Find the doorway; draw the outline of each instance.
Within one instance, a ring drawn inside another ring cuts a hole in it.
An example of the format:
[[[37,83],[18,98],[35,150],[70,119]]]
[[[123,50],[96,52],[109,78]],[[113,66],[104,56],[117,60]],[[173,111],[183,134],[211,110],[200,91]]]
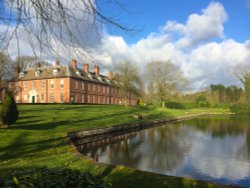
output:
[[[32,96],[32,103],[35,103],[35,96]]]

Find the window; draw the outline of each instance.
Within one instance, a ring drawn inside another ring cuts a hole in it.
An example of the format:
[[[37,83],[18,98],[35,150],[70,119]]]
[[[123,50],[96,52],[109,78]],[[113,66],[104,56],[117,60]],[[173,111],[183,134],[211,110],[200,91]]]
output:
[[[19,78],[23,78],[24,76],[24,72],[20,72],[19,74]]]
[[[98,92],[100,92],[100,85],[98,85]]]
[[[64,95],[62,94],[60,94],[60,103],[63,103],[64,101]]]
[[[88,86],[88,91],[91,91],[91,83],[89,83]]]
[[[54,87],[54,81],[52,79],[50,82],[50,88],[53,89]]]
[[[41,82],[41,88],[44,88],[45,86],[45,81],[43,79]]]
[[[92,103],[95,103],[95,96],[92,96]]]
[[[83,104],[84,102],[84,95],[80,95],[82,96],[82,100],[81,100]]]
[[[99,105],[101,102],[101,98],[102,97],[98,96],[98,101]]]
[[[75,94],[75,101],[77,104],[78,100],[78,96],[79,95]]]
[[[106,92],[105,87],[107,86],[102,86],[102,92],[105,93]]]
[[[60,80],[60,88],[64,88],[64,80]]]
[[[35,72],[35,76],[38,77],[40,76],[40,71],[38,70],[36,71]]]
[[[54,101],[54,97],[52,93],[50,96],[50,103],[53,103]]]
[[[58,69],[54,69],[53,72],[54,77],[55,76],[58,75]]]
[[[106,104],[109,104],[109,97],[107,97],[106,100]]]
[[[93,90],[95,93],[96,89],[96,84],[93,84]]]
[[[106,89],[106,90],[108,94],[110,90],[108,85]]]
[[[81,90],[84,90],[84,82],[82,82],[81,85]]]
[[[24,82],[24,88],[26,91],[27,87],[27,82]]]
[[[43,104],[44,100],[44,94],[41,94],[41,101]]]
[[[76,80],[74,83],[74,88],[77,89],[78,87],[78,82]]]
[[[24,95],[24,102],[28,101],[27,100],[27,95]]]
[[[33,81],[32,84],[32,88],[35,89],[36,89],[36,81]]]

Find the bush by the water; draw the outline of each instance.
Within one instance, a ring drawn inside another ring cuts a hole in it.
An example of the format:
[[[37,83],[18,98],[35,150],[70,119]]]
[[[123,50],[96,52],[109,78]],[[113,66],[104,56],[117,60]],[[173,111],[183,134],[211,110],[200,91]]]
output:
[[[235,105],[231,105],[230,108],[231,112],[239,114],[250,114],[250,105],[248,104],[233,104]]]
[[[1,120],[4,125],[10,125],[14,123],[15,123],[18,118],[19,114],[17,108],[17,106],[12,93],[11,91],[6,90],[3,101],[2,105],[1,114]]]
[[[204,96],[200,96],[196,98],[195,103],[198,108],[210,107],[208,106],[210,106],[208,101],[207,100]]]
[[[179,102],[169,101],[170,102],[166,102],[166,107],[172,109],[186,109],[186,108],[185,104]]]
[[[54,169],[41,168],[37,169],[30,169],[8,174],[4,179],[0,180],[0,188],[20,188],[24,187],[29,188],[37,187],[35,188],[52,188],[56,187],[65,188],[102,188],[110,188],[111,186],[105,182],[100,178],[88,173],[83,173],[78,170],[64,169]]]

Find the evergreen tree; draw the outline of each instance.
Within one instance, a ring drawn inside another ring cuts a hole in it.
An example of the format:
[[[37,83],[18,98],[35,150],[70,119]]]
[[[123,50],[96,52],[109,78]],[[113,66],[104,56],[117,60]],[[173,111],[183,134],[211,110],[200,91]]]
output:
[[[1,117],[3,125],[7,125],[8,126],[15,123],[18,118],[19,114],[18,109],[17,111],[17,106],[12,93],[11,91],[6,90],[5,93],[2,106]]]

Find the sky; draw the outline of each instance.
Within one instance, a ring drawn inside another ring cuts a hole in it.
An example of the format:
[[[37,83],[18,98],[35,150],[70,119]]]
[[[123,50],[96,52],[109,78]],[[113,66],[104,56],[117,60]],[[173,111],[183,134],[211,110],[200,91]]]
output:
[[[153,0],[123,0],[122,3],[124,9],[122,10],[103,4],[99,4],[108,15],[113,15],[121,23],[134,30],[131,32],[125,32],[113,29],[105,28],[101,30],[100,35],[97,35],[92,29],[86,30],[88,22],[84,21],[76,23],[72,23],[71,28],[77,28],[82,31],[81,35],[84,35],[83,40],[80,45],[70,50],[61,46],[62,40],[58,39],[51,40],[50,46],[55,50],[56,54],[66,59],[77,58],[80,64],[87,62],[92,64],[97,63],[101,66],[101,72],[108,69],[112,69],[114,64],[125,61],[130,61],[137,65],[141,73],[142,73],[148,63],[156,61],[169,61],[176,65],[183,73],[190,83],[187,90],[195,91],[207,88],[211,84],[237,85],[242,86],[237,77],[235,76],[239,70],[249,68],[250,66],[250,0]],[[19,32],[22,38],[19,42],[21,47],[21,54],[28,55],[32,53],[28,45],[26,40],[32,38],[29,36],[24,37],[22,31]],[[87,45],[91,50],[90,56],[94,59],[91,63],[86,57],[79,57],[77,51],[81,51]],[[16,42],[14,39],[10,44],[10,54],[15,57],[17,53],[16,47]],[[4,29],[5,25],[0,23],[0,32]],[[74,12],[75,16],[78,16],[79,12]],[[95,1],[99,3],[104,1]],[[49,57],[44,56],[45,59]]]
[[[218,2],[222,4],[224,8],[228,15],[228,21],[224,23],[224,29],[226,37],[234,38],[236,41],[243,42],[247,39],[249,39],[250,33],[250,0],[217,0],[213,1],[205,0],[156,0],[154,1],[150,0],[144,1],[146,0],[126,0],[128,1],[123,1],[124,7],[128,10],[128,14],[123,14],[121,21],[128,25],[134,25],[137,30],[141,29],[140,32],[135,32],[131,34],[126,34],[120,33],[125,39],[128,44],[134,43],[142,38],[147,36],[149,33],[157,31],[161,27],[168,21],[173,20],[181,23],[185,23],[189,15],[196,13],[200,13],[202,9],[206,8],[211,2]]]

